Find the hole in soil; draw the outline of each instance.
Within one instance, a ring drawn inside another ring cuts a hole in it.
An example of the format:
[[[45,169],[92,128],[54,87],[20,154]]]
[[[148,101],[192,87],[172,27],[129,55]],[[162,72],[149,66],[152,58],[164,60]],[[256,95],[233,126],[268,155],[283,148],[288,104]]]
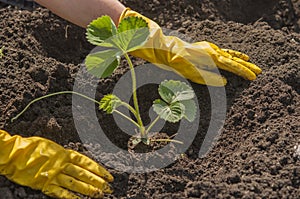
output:
[[[123,132],[116,124],[112,115],[109,115],[101,111],[99,112],[98,116],[99,120],[98,120],[105,134],[111,142],[112,142],[117,146],[125,150],[129,149],[128,148],[128,142],[131,136],[126,133],[131,133],[132,135],[136,134],[135,129],[132,129],[132,132]],[[137,93],[139,102],[140,113],[145,127],[151,123],[151,119],[149,116],[149,111],[151,108],[154,100],[160,98],[157,90],[159,85],[153,84],[147,84],[137,89]],[[160,132],[164,132],[164,138],[171,136],[177,132],[179,127],[179,123],[172,123],[166,122]],[[147,152],[159,149],[161,144],[157,143],[159,144],[154,144],[149,147],[147,146],[139,146],[137,151],[147,153]],[[133,101],[132,96],[129,103],[133,107]],[[132,114],[131,117],[134,121],[135,119]],[[161,145],[164,146],[165,144]],[[160,134],[157,135],[160,136]],[[128,121],[123,121],[126,122]]]
[[[129,150],[135,153],[146,153],[155,151],[160,149],[164,147],[168,144],[170,144],[167,142],[160,142],[156,141],[150,142],[150,145],[146,145],[141,142],[135,146],[133,146],[132,140],[135,138],[131,138],[128,143],[128,146]],[[170,136],[165,133],[159,132],[155,132],[151,137],[151,139],[155,140],[156,139],[171,139]]]

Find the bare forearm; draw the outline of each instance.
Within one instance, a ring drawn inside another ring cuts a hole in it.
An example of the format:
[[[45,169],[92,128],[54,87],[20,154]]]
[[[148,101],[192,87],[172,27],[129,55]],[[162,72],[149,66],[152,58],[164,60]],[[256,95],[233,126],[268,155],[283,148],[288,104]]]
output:
[[[116,0],[34,0],[39,4],[47,8],[57,15],[75,24],[85,28],[90,22],[100,16],[105,15],[109,15],[117,25],[120,16],[122,12],[126,7]]]

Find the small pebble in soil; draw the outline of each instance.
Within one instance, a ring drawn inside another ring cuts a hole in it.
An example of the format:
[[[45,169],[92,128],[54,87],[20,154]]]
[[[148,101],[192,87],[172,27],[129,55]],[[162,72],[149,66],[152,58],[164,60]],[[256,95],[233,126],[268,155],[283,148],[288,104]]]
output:
[[[297,160],[300,160],[300,144],[299,144],[295,146],[294,145],[295,152],[294,153],[294,157],[299,159]]]

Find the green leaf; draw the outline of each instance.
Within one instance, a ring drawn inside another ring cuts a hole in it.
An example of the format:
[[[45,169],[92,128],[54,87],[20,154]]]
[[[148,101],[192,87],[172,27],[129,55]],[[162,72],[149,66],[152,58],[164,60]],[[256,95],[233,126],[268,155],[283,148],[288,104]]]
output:
[[[183,118],[185,110],[185,106],[181,103],[179,102],[175,102],[169,105],[165,102],[160,99],[158,99],[153,102],[153,109],[160,117],[162,119],[166,120],[166,121],[174,123],[179,121]]]
[[[91,74],[97,76],[95,77],[104,78],[110,76],[116,68],[120,63],[120,57],[119,55],[120,53],[118,49],[109,49],[107,50],[101,51],[91,54],[90,54],[86,57],[85,64],[87,68],[87,69]]]
[[[150,34],[148,26],[145,20],[141,18],[135,17],[128,17],[122,20],[119,25],[118,30],[112,20],[109,16],[103,16],[95,20],[90,23],[87,28],[87,38],[89,42],[95,45],[106,47],[111,47],[111,49],[106,50],[88,55],[86,58],[85,63],[87,68],[90,73],[98,77],[103,78],[110,76],[119,64],[121,55],[128,52],[136,49],[145,42],[149,35]]]
[[[105,112],[109,114],[113,113],[115,109],[122,105],[122,101],[116,96],[112,94],[108,94],[106,95],[100,100],[100,104],[99,108],[100,110],[104,110]]]
[[[174,121],[178,120],[178,121],[184,117],[191,123],[195,118],[197,109],[195,101],[193,99],[195,96],[193,89],[190,86],[183,82],[174,80],[164,80],[159,86],[158,90],[161,97],[164,101],[155,101],[154,111],[162,118],[166,118],[165,114],[170,114],[170,110],[173,118],[166,121],[171,121],[174,117]],[[170,109],[166,109],[167,106]]]
[[[177,101],[189,100],[193,98],[194,98],[195,95],[193,90],[190,86],[183,82],[174,80],[164,80],[160,85],[158,89],[160,95],[163,100],[170,104]]]
[[[143,18],[139,17],[127,17],[122,20],[117,29],[112,19],[108,16],[103,16],[95,20],[90,23],[87,28],[87,40],[92,44],[105,47],[112,47],[117,48],[126,53],[135,50],[145,43],[150,33],[147,22]]]
[[[184,105],[185,109],[184,117],[190,122],[194,121],[196,116],[197,108],[195,101],[192,98],[191,100],[187,100],[181,101],[180,102]]]
[[[110,17],[105,15],[105,16],[100,17],[95,20],[94,20],[88,25],[87,30],[86,36],[88,41],[92,44],[95,45],[107,47],[113,47],[115,46],[111,41],[110,39],[116,34],[117,30],[117,29],[114,23]]]
[[[142,18],[138,17],[125,17],[120,23],[117,29],[118,33],[115,38],[112,39],[118,47],[119,48],[123,50],[121,51],[128,52],[135,50],[146,42],[148,37],[150,33],[147,22]]]

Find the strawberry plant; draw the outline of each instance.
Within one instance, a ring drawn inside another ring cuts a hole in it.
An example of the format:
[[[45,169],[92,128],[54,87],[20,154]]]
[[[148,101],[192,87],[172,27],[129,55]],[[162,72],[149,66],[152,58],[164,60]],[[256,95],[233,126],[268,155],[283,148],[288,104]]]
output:
[[[180,142],[175,140],[167,139],[153,140],[149,133],[156,122],[160,119],[173,123],[178,122],[182,119],[186,119],[191,122],[195,119],[196,111],[196,104],[194,100],[195,95],[192,88],[184,82],[172,80],[165,80],[158,86],[158,92],[161,98],[154,100],[152,107],[157,116],[155,120],[146,128],[142,121],[139,108],[136,84],[136,76],[133,64],[129,56],[129,53],[140,48],[147,41],[150,34],[148,25],[144,19],[136,17],[128,17],[122,20],[117,27],[109,16],[103,16],[91,22],[88,26],[86,35],[89,42],[94,45],[100,46],[106,48],[104,50],[90,54],[86,57],[85,64],[89,72],[93,75],[100,78],[105,78],[111,75],[119,65],[121,57],[124,56],[129,66],[132,80],[132,90],[133,106],[123,101],[115,95],[111,94],[107,94],[99,101],[93,99],[76,92],[70,91],[64,91],[50,94],[36,99],[29,103],[21,113],[16,116],[13,120],[17,119],[32,103],[44,98],[56,95],[69,93],[76,94],[93,101],[99,105],[99,109],[109,114],[115,113],[120,115],[136,126],[140,135],[134,137],[134,146],[141,142],[147,145],[152,141]],[[118,110],[121,105],[125,107],[131,112],[134,117],[133,119]]]

